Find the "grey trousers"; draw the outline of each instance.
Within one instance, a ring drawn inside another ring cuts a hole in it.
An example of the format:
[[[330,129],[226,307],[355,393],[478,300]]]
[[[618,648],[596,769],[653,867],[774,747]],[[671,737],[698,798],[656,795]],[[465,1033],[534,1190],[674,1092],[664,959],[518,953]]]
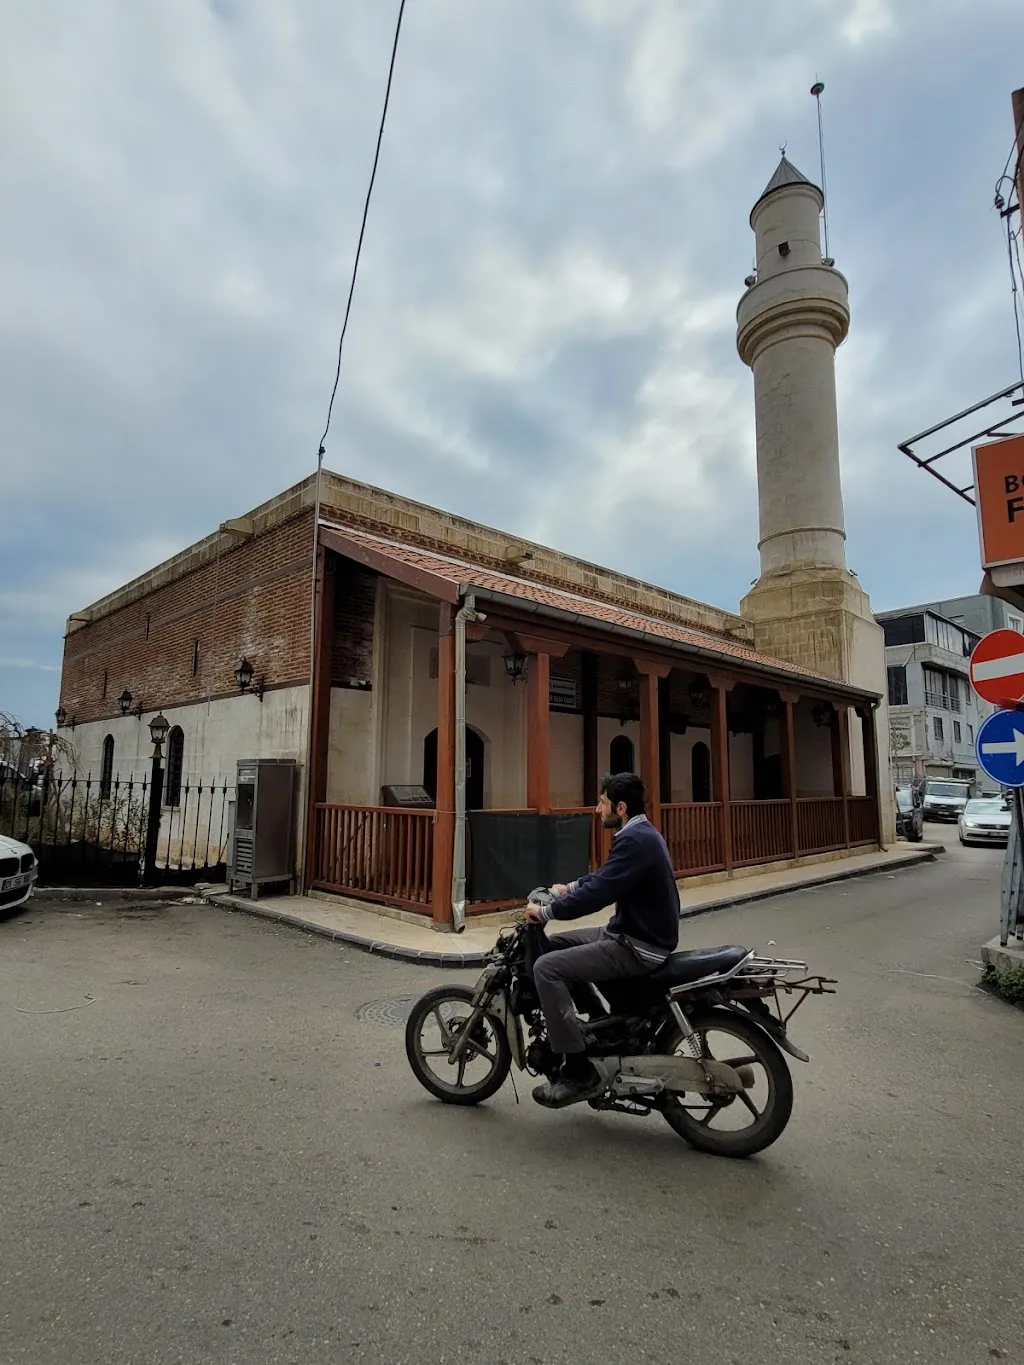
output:
[[[534,969],[534,978],[547,1026],[550,1045],[553,1051],[569,1054],[584,1052],[585,1042],[570,991],[571,984],[638,977],[647,975],[653,968],[641,962],[628,945],[606,934],[604,928],[596,927],[550,936],[551,950],[538,957]]]

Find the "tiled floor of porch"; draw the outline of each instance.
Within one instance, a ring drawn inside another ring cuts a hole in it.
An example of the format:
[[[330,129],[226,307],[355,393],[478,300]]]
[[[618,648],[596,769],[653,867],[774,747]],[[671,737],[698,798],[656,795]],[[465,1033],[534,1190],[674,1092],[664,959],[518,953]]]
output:
[[[494,942],[499,924],[511,920],[512,913],[471,918],[462,934],[442,934],[433,929],[431,919],[406,914],[399,918],[365,902],[319,893],[309,896],[266,896],[254,903],[245,897],[227,894],[226,886],[200,886],[199,891],[211,902],[305,929],[386,956],[443,967],[477,967]],[[902,843],[883,851],[874,850],[829,861],[769,871],[708,885],[680,888],[685,918],[728,906],[858,876],[887,873],[931,859],[945,850],[939,842],[912,846]],[[573,922],[573,928],[605,922],[608,911]],[[709,925],[706,939],[714,938],[714,929]]]

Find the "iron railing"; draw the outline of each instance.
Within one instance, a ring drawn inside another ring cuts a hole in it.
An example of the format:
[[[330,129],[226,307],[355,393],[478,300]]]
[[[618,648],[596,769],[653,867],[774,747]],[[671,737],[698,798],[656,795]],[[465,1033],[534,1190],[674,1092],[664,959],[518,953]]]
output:
[[[228,809],[234,790],[228,779],[189,777],[182,784],[178,805],[161,809],[152,867],[144,867],[147,822],[153,794],[151,775],[97,777],[75,773],[25,774],[8,771],[0,772],[0,833],[28,844],[37,855],[40,885],[131,886],[141,884],[191,884],[200,880],[222,881],[226,876]]]

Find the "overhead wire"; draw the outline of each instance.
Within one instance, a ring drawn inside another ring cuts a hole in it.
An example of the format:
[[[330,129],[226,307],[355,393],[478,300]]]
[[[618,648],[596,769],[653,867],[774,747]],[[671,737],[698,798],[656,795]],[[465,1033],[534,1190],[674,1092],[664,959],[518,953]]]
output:
[[[336,370],[328,408],[325,426],[319,445],[318,459],[322,462],[325,451],[325,443],[330,427],[335,399],[339,385],[343,348],[351,311],[371,199],[376,178],[388,110],[406,0],[400,0],[391,53],[384,99],[377,137],[371,173],[366,193],[348,293],[338,345]]]
[[[325,570],[319,556],[319,526],[324,456],[340,379],[343,350],[351,313],[371,201],[375,184],[390,100],[406,0],[400,0],[391,48],[387,79],[370,175],[367,187],[337,350],[336,368],[323,432],[318,445],[313,516],[312,561],[309,633],[309,706],[307,718],[306,763],[303,828],[308,830],[313,796],[311,779],[315,738],[313,722],[313,705],[318,648],[318,602],[323,589],[322,574]],[[303,879],[308,886],[309,868],[303,867]]]

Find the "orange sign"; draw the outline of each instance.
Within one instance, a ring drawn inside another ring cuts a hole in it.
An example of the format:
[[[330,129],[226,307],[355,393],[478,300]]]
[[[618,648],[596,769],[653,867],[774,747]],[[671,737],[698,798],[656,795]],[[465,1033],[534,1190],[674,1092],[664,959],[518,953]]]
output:
[[[1024,561],[1024,435],[973,448],[975,488],[983,569]]]

